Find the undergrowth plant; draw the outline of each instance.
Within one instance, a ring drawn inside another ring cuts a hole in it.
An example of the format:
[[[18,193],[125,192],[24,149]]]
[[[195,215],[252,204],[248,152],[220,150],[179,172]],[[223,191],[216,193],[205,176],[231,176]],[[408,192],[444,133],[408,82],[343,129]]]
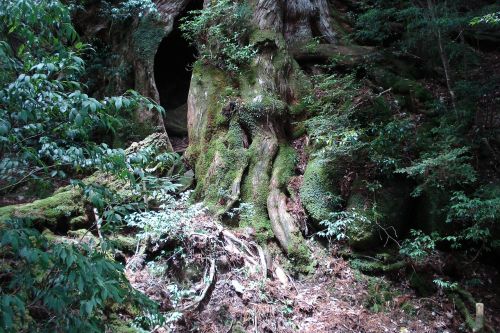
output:
[[[124,22],[129,19],[136,18],[141,18],[148,15],[158,18],[160,14],[155,4],[152,0],[124,0],[116,2],[112,1],[104,0],[102,3],[101,14],[105,17],[110,19],[115,22]]]
[[[80,80],[85,65],[82,56],[89,46],[79,41],[78,36],[72,25],[68,9],[56,0],[17,0],[8,2],[0,8],[0,45],[2,73],[0,77],[0,152],[2,156],[0,167],[0,193],[5,193],[34,178],[49,179],[53,177],[65,177],[70,173],[98,168],[113,170],[118,174],[129,172],[125,167],[123,152],[95,142],[95,132],[112,132],[120,123],[123,115],[141,107],[163,111],[157,104],[132,90],[122,96],[110,97],[98,100],[84,93],[85,87]]]
[[[222,69],[234,72],[238,71],[240,67],[250,62],[256,54],[255,48],[248,43],[250,28],[251,11],[249,6],[245,2],[229,0],[212,1],[205,9],[191,11],[186,18],[181,19],[182,23],[180,27],[183,32],[186,39],[198,48],[199,57],[211,64]]]
[[[324,220],[320,222],[320,225],[327,228],[317,233],[319,236],[324,237],[328,239],[334,239],[338,241],[344,240],[348,240],[348,231],[355,232],[353,229],[355,225],[366,224],[371,224],[371,221],[363,214],[358,213],[356,210],[352,209],[353,210],[334,212],[330,213],[328,220]]]
[[[143,314],[156,312],[156,305],[145,296],[132,288],[124,275],[122,266],[106,258],[105,254],[82,243],[72,244],[49,241],[47,238],[31,227],[28,220],[11,220],[0,229],[0,264],[2,268],[0,275],[0,332],[103,332],[106,324],[105,316],[113,304],[129,305],[137,307]]]
[[[189,203],[190,191],[183,192],[179,198],[165,190],[159,190],[156,195],[156,200],[161,203],[158,211],[135,212],[129,215],[124,219],[129,227],[137,228],[138,232],[136,235],[137,239],[142,242],[148,242],[155,244],[174,239],[182,242],[190,227],[188,222],[195,217],[203,212],[204,208],[201,204],[191,205]]]

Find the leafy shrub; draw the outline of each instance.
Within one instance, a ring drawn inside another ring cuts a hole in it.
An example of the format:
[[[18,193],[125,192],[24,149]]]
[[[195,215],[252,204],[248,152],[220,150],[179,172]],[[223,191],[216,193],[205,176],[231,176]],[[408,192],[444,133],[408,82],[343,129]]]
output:
[[[348,239],[348,235],[349,228],[353,229],[355,225],[366,224],[371,224],[370,220],[364,215],[359,213],[355,210],[351,210],[347,211],[343,211],[330,213],[330,219],[326,220],[320,222],[320,225],[327,227],[325,230],[318,232],[318,235],[330,239],[343,240]]]
[[[171,239],[182,240],[186,231],[189,226],[187,222],[203,211],[202,205],[188,205],[190,193],[190,191],[184,192],[177,198],[164,190],[157,191],[156,199],[161,202],[160,209],[156,211],[138,212],[130,214],[126,218],[127,225],[138,229],[139,231],[136,236],[141,241],[147,241],[153,243],[165,241],[165,237]]]
[[[486,187],[483,187],[478,191],[476,196],[471,197],[466,195],[462,192],[455,192],[451,199],[451,204],[448,211],[447,222],[453,225],[448,234],[441,234],[434,232],[428,236],[421,231],[417,230],[411,230],[411,237],[403,242],[400,251],[401,254],[410,258],[416,261],[421,261],[434,252],[437,243],[441,242],[447,244],[453,248],[464,248],[469,251],[475,251],[475,256],[479,255],[483,251],[489,251],[500,246],[500,243],[495,236],[498,231],[500,218],[500,201],[497,190]]]
[[[207,8],[200,10],[191,11],[189,16],[183,19],[180,27],[183,32],[186,39],[197,46],[200,58],[205,60],[210,63],[219,68],[231,71],[237,71],[241,65],[248,64],[255,55],[256,51],[252,45],[248,45],[248,37],[250,26],[251,11],[247,4],[243,2],[228,0],[211,1]]]
[[[400,250],[400,254],[409,258],[417,262],[424,260],[427,257],[435,250],[436,244],[436,239],[438,238],[438,234],[434,233],[431,235],[425,235],[422,231],[418,230],[411,230],[410,238],[404,240],[401,246]]]
[[[314,116],[306,121],[306,126],[311,137],[317,144],[320,148],[317,154],[322,157],[330,160],[340,157],[345,157],[350,158],[358,150],[363,146],[361,139],[363,131],[360,128],[355,115],[356,106],[352,102],[356,94],[357,85],[353,75],[341,76],[343,75],[332,74],[334,75],[319,75],[313,78],[315,85],[314,90],[312,94],[304,98],[303,103]]]
[[[28,221],[12,220],[0,229],[0,264],[2,268],[0,275],[0,332],[100,332],[104,330],[106,309],[113,304],[132,304],[142,309],[143,313],[156,312],[156,306],[143,295],[133,289],[124,276],[122,266],[107,259],[104,254],[90,248],[84,244],[71,244],[50,242],[36,230],[31,228]]]
[[[125,0],[123,1],[119,1],[118,4],[114,5],[109,1],[103,1],[102,4],[101,14],[105,17],[109,18],[113,21],[123,22],[131,18],[140,18],[147,15],[159,16],[158,10],[155,4],[152,0]]]
[[[470,23],[473,27],[474,25],[483,24],[496,25],[500,24],[500,12],[496,12],[494,13],[486,14],[486,15],[478,17],[473,18]]]
[[[477,245],[485,250],[489,250],[500,246],[500,241],[495,238],[495,233],[498,232],[500,217],[500,197],[497,191],[485,187],[478,191],[479,193],[483,192],[481,196],[470,197],[461,192],[455,192],[451,200],[451,206],[448,215],[447,222],[460,225],[461,232],[458,235],[458,241],[467,242]]]
[[[84,93],[80,78],[84,70],[84,62],[81,57],[89,47],[80,42],[72,25],[68,9],[56,0],[17,0],[8,2],[0,8],[0,45],[4,56],[1,60],[2,72],[0,76],[0,149],[3,159],[0,168],[0,192],[10,189],[29,179],[42,176],[65,177],[68,170],[76,171],[111,165],[121,153],[101,144],[96,144],[93,139],[96,132],[114,131],[120,121],[122,114],[140,107],[154,108],[161,112],[161,108],[150,100],[133,91],[128,91],[124,96],[108,97],[98,101]],[[121,168],[118,173],[128,171]]]
[[[472,184],[476,179],[476,173],[473,167],[467,162],[471,159],[467,154],[469,149],[464,147],[442,151],[430,151],[423,154],[421,158],[413,162],[411,166],[399,169],[394,172],[399,173],[403,173],[415,177],[421,177],[421,184],[417,187],[413,193],[414,196],[419,196],[425,187],[432,187],[440,189],[450,189],[457,185]]]

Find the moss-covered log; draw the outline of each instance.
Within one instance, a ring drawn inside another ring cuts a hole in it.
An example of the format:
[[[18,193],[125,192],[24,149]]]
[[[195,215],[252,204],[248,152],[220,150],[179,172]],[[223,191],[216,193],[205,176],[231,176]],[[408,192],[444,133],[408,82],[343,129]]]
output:
[[[36,226],[42,229],[46,228],[55,231],[77,230],[85,227],[89,227],[91,222],[96,220],[91,205],[86,200],[80,188],[72,186],[66,186],[59,189],[52,195],[46,198],[23,204],[11,205],[0,208],[0,223],[12,217],[32,219]],[[123,180],[117,179],[111,175],[101,172],[97,172],[92,175],[84,179],[82,183],[91,184],[103,185],[108,187],[126,201],[128,198],[132,198],[133,194],[127,182]],[[145,148],[154,149],[157,153],[161,153],[172,150],[170,142],[166,133],[155,133],[150,135],[140,142],[135,142],[125,150],[126,154],[135,153]]]
[[[31,203],[7,206],[0,208],[0,222],[12,217],[27,218],[33,219],[37,225],[45,227],[52,230],[59,229],[65,230],[70,229],[77,229],[87,224],[86,209],[82,194],[80,190],[72,187],[65,187],[60,189],[53,195],[44,199],[37,200]]]

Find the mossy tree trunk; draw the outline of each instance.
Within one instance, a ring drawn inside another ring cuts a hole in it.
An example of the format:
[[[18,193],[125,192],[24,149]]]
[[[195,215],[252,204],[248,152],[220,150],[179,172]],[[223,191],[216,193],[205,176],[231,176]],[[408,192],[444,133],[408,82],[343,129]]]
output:
[[[154,0],[158,10],[158,15],[148,15],[127,19],[123,21],[102,15],[102,2],[90,2],[74,15],[74,23],[84,41],[93,41],[97,38],[102,46],[101,52],[109,52],[109,56],[102,61],[113,71],[105,70],[96,70],[90,73],[94,76],[90,78],[95,84],[91,87],[97,91],[90,92],[96,96],[116,95],[124,93],[129,89],[133,89],[160,104],[159,94],[156,86],[154,72],[154,61],[157,50],[162,40],[173,31],[175,19],[181,15],[191,0]],[[134,140],[141,139],[152,133],[165,130],[163,119],[156,111],[145,109],[138,109],[130,120],[133,127],[128,135]],[[114,73],[109,78],[109,72]]]
[[[187,156],[194,166],[197,180],[196,196],[203,199],[216,214],[223,215],[238,203],[250,203],[253,207],[252,217],[244,217],[241,222],[254,228],[260,241],[274,236],[285,251],[292,255],[307,256],[301,244],[301,236],[297,222],[288,209],[288,203],[291,199],[287,191],[288,180],[294,175],[296,159],[286,129],[294,119],[289,109],[297,103],[308,82],[295,61],[288,52],[288,45],[309,41],[319,30],[328,42],[335,42],[335,35],[329,23],[330,15],[325,1],[271,1],[261,0],[253,3],[255,31],[250,40],[259,48],[258,54],[250,66],[241,69],[240,74],[230,74],[198,61],[194,67],[188,103],[188,127],[190,143]]]

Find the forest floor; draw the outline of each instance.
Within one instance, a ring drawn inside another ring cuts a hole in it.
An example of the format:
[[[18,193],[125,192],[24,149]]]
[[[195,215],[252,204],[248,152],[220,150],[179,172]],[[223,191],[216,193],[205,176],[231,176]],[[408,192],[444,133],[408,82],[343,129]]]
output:
[[[391,277],[365,275],[351,267],[348,260],[328,252],[325,247],[312,240],[307,241],[312,251],[315,264],[314,274],[298,277],[286,273],[287,261],[277,252],[272,260],[252,238],[251,231],[238,232],[227,229],[207,214],[201,214],[190,221],[189,231],[185,231],[183,256],[174,255],[165,260],[149,255],[149,259],[168,268],[167,273],[156,275],[144,261],[142,265],[130,264],[138,261],[136,256],[129,257],[126,273],[133,286],[161,303],[163,311],[180,311],[182,318],[171,322],[168,327],[157,328],[154,332],[351,332],[468,332],[463,319],[455,306],[442,291],[428,297],[418,297],[401,272]],[[485,295],[490,297],[487,302],[487,314],[492,320],[491,325],[498,328],[498,305],[494,295]],[[174,299],[170,288],[173,284],[191,296]],[[490,277],[493,287],[499,276]],[[186,271],[198,272],[187,277]]]

